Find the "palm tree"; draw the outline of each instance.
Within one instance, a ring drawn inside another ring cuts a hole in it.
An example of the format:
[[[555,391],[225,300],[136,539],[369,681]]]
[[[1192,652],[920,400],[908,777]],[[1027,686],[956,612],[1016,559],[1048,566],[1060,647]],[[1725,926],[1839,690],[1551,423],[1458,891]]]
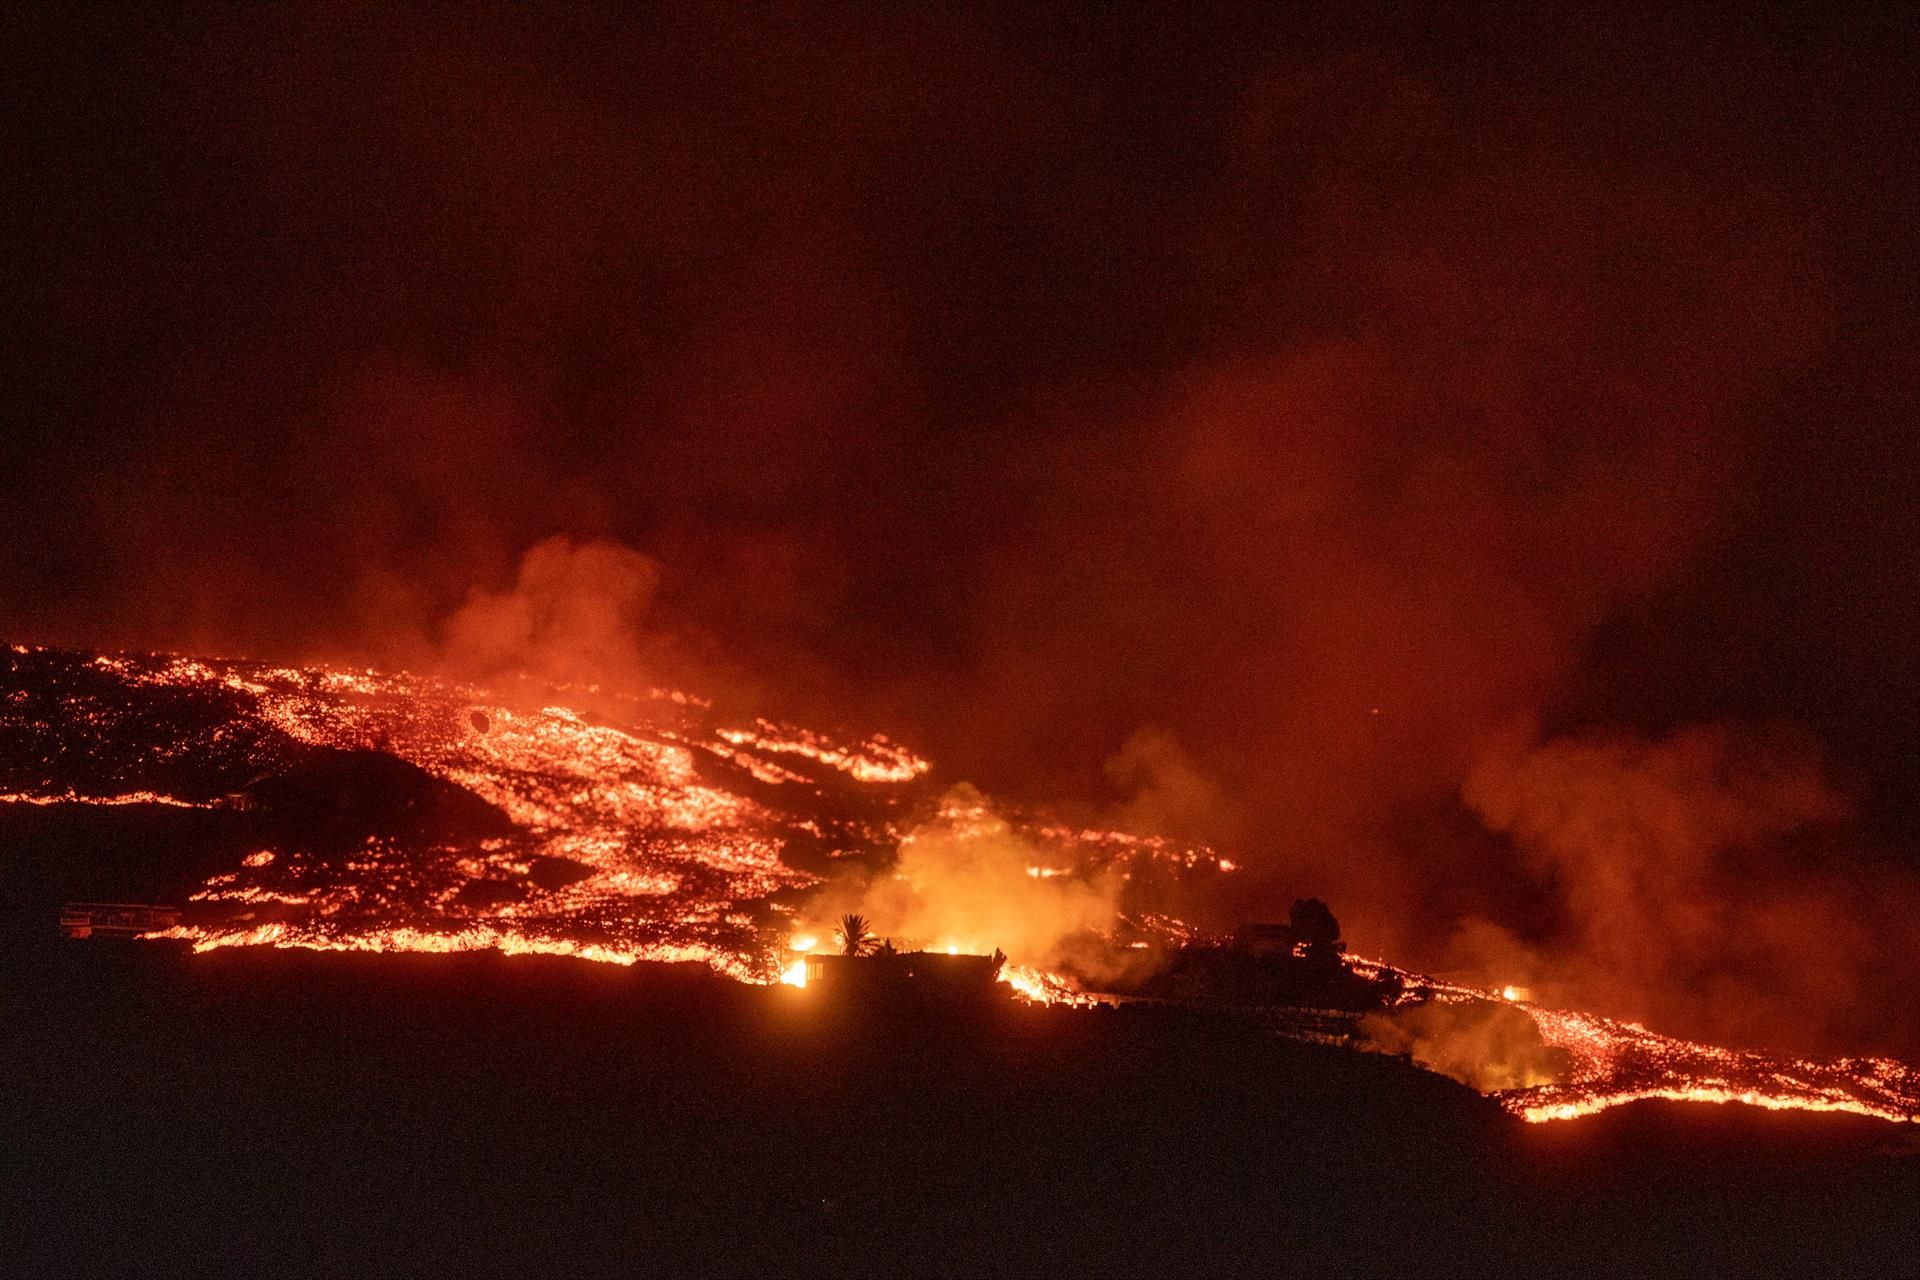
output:
[[[868,920],[862,915],[850,913],[842,917],[837,933],[842,945],[843,953],[848,956],[861,956],[867,954],[875,945],[874,935],[870,932]]]

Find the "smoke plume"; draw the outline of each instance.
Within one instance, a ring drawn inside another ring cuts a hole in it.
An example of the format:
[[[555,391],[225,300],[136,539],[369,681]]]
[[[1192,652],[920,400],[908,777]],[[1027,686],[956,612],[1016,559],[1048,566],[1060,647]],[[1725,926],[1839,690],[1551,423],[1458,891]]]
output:
[[[1093,880],[1037,874],[1044,861],[1038,849],[1018,834],[977,789],[961,783],[944,795],[937,814],[903,836],[896,864],[860,887],[830,887],[812,907],[824,921],[847,909],[864,914],[875,932],[914,947],[986,953],[998,948],[1017,964],[1054,965],[1073,935],[1112,927],[1122,887],[1117,877]]]
[[[0,386],[0,618],[9,639],[539,673],[572,682],[684,683],[784,720],[885,731],[993,795],[1223,845],[1245,869],[1219,886],[1211,924],[1275,916],[1303,895],[1329,899],[1357,949],[1432,967],[1459,946],[1694,1033],[1750,1004],[1752,1032],[1920,1040],[1895,978],[1920,951],[1898,917],[1920,860],[1920,644],[1907,620],[1920,568],[1914,222],[1903,157],[1920,122],[1912,26],[1862,12],[1677,10],[1613,24],[1586,10],[946,7],[891,16],[719,4],[645,12],[277,5],[121,14],[16,5],[0,48],[20,109],[22,191],[3,210],[15,362]],[[872,907],[885,928],[939,931],[936,895],[1005,897],[1060,928],[1095,912],[1004,876],[1019,850],[930,832],[907,855],[929,887]],[[1790,724],[1786,739],[1675,725]],[[1512,723],[1548,725],[1546,741],[1512,742]]]
[[[1510,838],[1557,907],[1558,923],[1529,948],[1482,922],[1459,939],[1461,956],[1562,999],[1603,1001],[1627,1016],[1659,1026],[1688,1026],[1725,1039],[1797,1044],[1857,1040],[1894,992],[1920,976],[1910,916],[1915,881],[1860,861],[1851,803],[1832,780],[1816,746],[1801,733],[1717,725],[1685,728],[1657,740],[1600,732],[1536,741],[1516,737],[1486,752],[1466,778],[1464,797],[1490,828]]]
[[[638,666],[646,645],[641,626],[658,584],[659,571],[652,559],[606,539],[576,544],[563,536],[537,542],[523,557],[513,587],[493,593],[476,587],[445,626],[445,656],[453,668],[480,678],[521,673],[552,681],[606,682],[623,687],[645,686],[648,677]]]
[[[1149,726],[1134,732],[1102,766],[1107,781],[1125,797],[1103,819],[1121,830],[1184,839],[1219,839],[1237,836],[1236,805],[1217,779],[1205,772],[1172,734]]]
[[[1569,1053],[1546,1044],[1535,1021],[1522,1010],[1497,1002],[1447,1003],[1425,1002],[1384,1013],[1367,1015],[1360,1024],[1364,1044],[1378,1052],[1409,1055],[1417,1064],[1483,1091],[1532,1087],[1561,1080],[1572,1066]]]

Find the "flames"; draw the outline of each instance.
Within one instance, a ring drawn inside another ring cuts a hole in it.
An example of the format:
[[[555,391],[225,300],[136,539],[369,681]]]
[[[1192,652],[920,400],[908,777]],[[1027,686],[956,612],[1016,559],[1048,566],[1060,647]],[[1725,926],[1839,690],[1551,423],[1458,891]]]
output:
[[[258,849],[199,888],[180,924],[150,936],[188,941],[196,952],[255,945],[343,952],[471,952],[563,956],[603,963],[694,962],[744,982],[806,985],[804,955],[818,947],[822,877],[842,859],[910,870],[923,861],[946,877],[901,902],[901,923],[920,922],[918,946],[1013,953],[1000,976],[1023,1000],[1076,1006],[1100,999],[1019,947],[993,916],[995,901],[1028,902],[1028,915],[1063,914],[1077,930],[1104,920],[1114,947],[1173,946],[1205,937],[1187,921],[1141,909],[1120,916],[1121,893],[1157,877],[1232,873],[1234,864],[1201,847],[1107,831],[1008,819],[971,791],[949,791],[933,822],[910,828],[906,814],[926,811],[929,762],[883,737],[843,740],[762,720],[745,727],[717,722],[709,703],[665,690],[620,700],[596,691],[598,717],[556,703],[398,673],[161,658],[101,657],[86,662],[87,676],[116,684],[122,697],[73,694],[53,713],[89,743],[120,743],[139,720],[139,690],[208,698],[220,714],[154,741],[114,775],[136,783],[180,760],[239,752],[238,771],[272,769],[273,741],[385,753],[485,801],[509,820],[509,833],[423,844],[377,835],[346,855],[296,846]],[[1356,957],[1348,962],[1364,976],[1394,975],[1431,1002],[1496,1002],[1524,1013],[1567,1065],[1551,1083],[1493,1091],[1504,1108],[1529,1123],[1570,1119],[1647,1098],[1847,1113],[1889,1120],[1920,1121],[1920,1070],[1887,1059],[1785,1057],[1699,1045],[1592,1014],[1536,1007],[1522,988],[1483,989],[1436,980]],[[152,784],[76,788],[71,780],[6,777],[0,803],[244,807],[233,799]],[[949,919],[940,912],[970,892],[977,918]],[[0,729],[20,728],[25,711],[0,710]],[[13,646],[16,662],[40,652]],[[873,881],[893,887],[899,869]]]
[[[807,984],[806,957],[818,944],[818,939],[812,935],[797,935],[790,941],[791,962],[781,970],[779,981],[783,984],[803,989]]]

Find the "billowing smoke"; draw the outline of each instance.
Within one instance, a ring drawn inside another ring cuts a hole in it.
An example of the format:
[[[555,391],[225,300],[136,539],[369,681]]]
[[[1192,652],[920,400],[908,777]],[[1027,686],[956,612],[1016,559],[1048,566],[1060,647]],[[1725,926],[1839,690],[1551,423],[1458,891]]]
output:
[[[1486,751],[1467,777],[1463,796],[1489,827],[1514,841],[1529,873],[1548,887],[1559,919],[1531,948],[1480,921],[1461,935],[1459,954],[1478,968],[1526,983],[1543,997],[1607,1002],[1616,1012],[1660,1026],[1688,1026],[1725,1039],[1794,1044],[1846,1042],[1920,976],[1911,912],[1920,885],[1860,859],[1850,803],[1832,780],[1816,746],[1803,733],[1717,725],[1685,728],[1658,740],[1598,732],[1537,741],[1517,736]]]
[[[1484,1091],[1532,1087],[1562,1080],[1572,1066],[1569,1053],[1546,1044],[1535,1021],[1521,1009],[1498,1002],[1439,1003],[1423,1002],[1388,1012],[1368,1015],[1361,1021],[1362,1042],[1378,1052],[1409,1055],[1417,1064]]]
[[[1047,861],[1040,850],[1017,833],[978,790],[962,783],[945,794],[935,815],[903,836],[896,864],[864,883],[830,886],[811,907],[821,936],[842,910],[864,914],[876,935],[899,939],[901,946],[985,954],[999,948],[1016,964],[1057,965],[1074,936],[1112,928],[1122,885],[1117,875],[1093,879],[1038,874]]]
[[[1182,839],[1223,839],[1238,835],[1237,804],[1217,779],[1203,770],[1170,732],[1149,726],[1134,732],[1104,764],[1105,778],[1122,796],[1117,806],[1101,816],[1103,820],[1120,829],[1148,835],[1164,835]]]
[[[602,682],[625,688],[646,687],[648,675],[639,665],[647,645],[642,626],[660,577],[655,562],[630,548],[604,539],[576,544],[563,536],[539,541],[524,554],[513,586],[498,592],[475,588],[445,625],[445,657],[453,669],[482,678],[504,674],[524,674],[549,681]]]

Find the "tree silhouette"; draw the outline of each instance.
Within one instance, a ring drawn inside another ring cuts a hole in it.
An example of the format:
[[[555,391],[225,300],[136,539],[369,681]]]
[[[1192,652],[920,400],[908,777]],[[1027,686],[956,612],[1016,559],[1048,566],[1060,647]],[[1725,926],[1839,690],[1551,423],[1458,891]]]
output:
[[[1289,913],[1289,924],[1301,954],[1312,966],[1323,968],[1337,967],[1346,945],[1340,941],[1340,926],[1326,903],[1316,897],[1294,901]]]
[[[850,913],[842,917],[836,933],[841,943],[843,953],[848,956],[864,956],[874,948],[876,939],[870,931],[868,919],[861,914]]]

